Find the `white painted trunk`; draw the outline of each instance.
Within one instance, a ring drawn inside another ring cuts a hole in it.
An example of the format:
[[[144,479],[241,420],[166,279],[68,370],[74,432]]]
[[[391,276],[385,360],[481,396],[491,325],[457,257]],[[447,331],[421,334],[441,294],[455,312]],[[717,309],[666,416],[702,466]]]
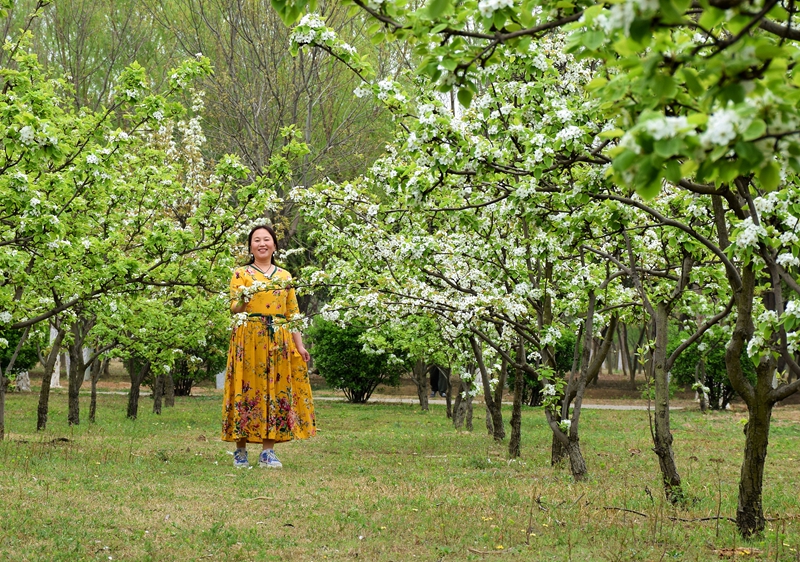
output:
[[[87,347],[82,348],[83,360],[86,367],[84,373],[84,382],[87,382],[91,380],[91,369],[88,361],[92,354],[93,350]]]
[[[56,359],[51,376],[50,388],[61,388],[60,380],[61,368],[61,354],[59,354]],[[51,346],[57,335],[58,331],[54,327],[50,326],[50,340]]]
[[[29,373],[26,371],[23,372],[18,374],[17,373],[15,381],[17,391],[24,392],[31,392],[30,379]]]

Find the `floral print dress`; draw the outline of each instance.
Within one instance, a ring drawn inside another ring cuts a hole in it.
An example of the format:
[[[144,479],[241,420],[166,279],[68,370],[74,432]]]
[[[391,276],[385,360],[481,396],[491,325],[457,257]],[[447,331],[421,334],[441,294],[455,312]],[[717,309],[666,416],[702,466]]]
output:
[[[266,439],[280,442],[311,437],[316,434],[315,417],[307,366],[294,345],[289,323],[300,315],[294,289],[291,285],[291,274],[272,265],[265,273],[252,264],[235,270],[230,284],[231,304],[235,304],[243,287],[261,286],[250,299],[244,312],[236,315],[230,341],[224,390],[223,407],[222,441],[246,440],[251,443],[260,443]]]

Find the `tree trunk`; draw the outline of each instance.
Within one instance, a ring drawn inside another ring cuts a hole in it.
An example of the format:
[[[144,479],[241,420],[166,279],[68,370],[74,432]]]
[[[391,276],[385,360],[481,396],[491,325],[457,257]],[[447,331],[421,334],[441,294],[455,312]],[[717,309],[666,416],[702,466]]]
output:
[[[736,519],[737,528],[742,536],[746,538],[761,535],[765,528],[765,520],[762,502],[763,476],[764,468],[767,452],[771,413],[773,405],[757,399],[754,407],[749,409],[748,422],[745,428],[745,452],[740,474],[739,491]]]
[[[447,369],[443,369],[443,373],[445,377],[447,385],[446,396],[446,415],[448,419],[452,419],[453,415],[452,394],[452,383],[450,379],[451,371],[449,367]]]
[[[78,425],[80,421],[79,391],[83,383],[87,366],[84,351],[84,345],[88,335],[97,320],[94,316],[84,317],[79,316],[70,327],[73,337],[68,349],[70,361],[69,371],[68,410],[68,425]]]
[[[428,389],[427,391],[428,384],[427,371],[425,362],[419,358],[414,364],[412,371],[412,379],[416,386],[420,407],[422,411],[429,411]]]
[[[490,433],[496,441],[502,441],[505,437],[505,433],[502,416],[501,402],[493,398],[489,381],[489,375],[484,362],[480,344],[474,336],[470,336],[470,341],[475,359],[481,374],[482,383],[484,392],[484,399],[487,410],[487,429],[490,429]],[[502,397],[502,386],[504,383],[504,376],[501,372],[501,379],[498,385],[500,389],[499,393]],[[489,426],[489,420],[491,420],[491,429]]]
[[[487,432],[490,437],[494,435],[494,428],[491,410],[489,406],[485,401],[485,424]]]
[[[96,419],[97,389],[97,383],[101,375],[107,370],[110,359],[106,358],[102,359],[96,358],[92,363],[90,372],[91,376],[91,395],[89,417],[90,423],[95,423]]]
[[[705,386],[706,376],[704,364],[704,360],[702,359],[696,364],[695,375],[695,382],[701,386],[697,391],[698,395],[700,408],[701,412],[705,414],[707,412],[709,405],[708,401],[709,399],[708,393],[704,390]]]
[[[459,430],[466,424],[466,429],[472,432],[472,406],[473,398],[469,391],[470,390],[464,382],[465,381],[459,381],[459,391],[456,395],[453,416],[453,423],[455,428]],[[467,397],[462,397],[463,393]]]
[[[5,372],[0,372],[0,441],[5,440],[5,407],[7,387],[9,383],[9,379],[6,377]]]
[[[68,425],[78,425],[80,421],[79,391],[83,381],[82,370],[78,368],[78,362],[71,356],[71,361],[70,370],[68,374]]]
[[[59,329],[51,328],[51,347],[44,364],[44,372],[37,411],[37,431],[42,431],[46,429],[49,407],[49,399],[53,374],[55,367],[59,361],[61,343],[66,332],[64,329]],[[52,330],[56,330],[54,336]]]
[[[164,398],[164,405],[169,408],[174,407],[175,403],[175,385],[173,376],[171,371],[165,375]]]
[[[582,481],[587,478],[588,470],[581,452],[579,444],[579,439],[573,439],[571,437],[568,447],[568,454],[570,462],[571,473],[576,481]]]
[[[30,376],[27,370],[17,374],[15,381],[16,390],[19,392],[31,392],[30,380]]]
[[[30,332],[30,327],[26,327],[5,370],[0,365],[0,441],[5,440],[5,407],[7,387],[10,381],[5,374],[12,371],[17,358]]]
[[[669,310],[668,305],[663,302],[658,302],[655,308],[655,329],[656,335],[652,361],[655,392],[654,449],[659,461],[666,497],[672,504],[682,500],[681,479],[676,466],[672,446],[673,438],[670,428],[669,395],[669,374],[666,367],[667,353]]]
[[[514,387],[513,404],[511,420],[511,434],[509,444],[509,458],[517,458],[521,456],[521,418],[524,383],[524,373],[522,369],[516,368],[514,375]],[[518,348],[517,357],[517,362],[522,363],[525,359],[524,349],[521,343]]]
[[[159,415],[161,414],[162,408],[162,398],[164,393],[165,381],[165,374],[162,373],[157,376],[154,382],[153,387],[153,413]]]
[[[138,413],[138,404],[140,393],[140,387],[142,382],[149,372],[150,366],[150,360],[144,362],[138,372],[133,368],[129,371],[131,379],[131,385],[128,400],[127,416],[129,419],[136,420]]]

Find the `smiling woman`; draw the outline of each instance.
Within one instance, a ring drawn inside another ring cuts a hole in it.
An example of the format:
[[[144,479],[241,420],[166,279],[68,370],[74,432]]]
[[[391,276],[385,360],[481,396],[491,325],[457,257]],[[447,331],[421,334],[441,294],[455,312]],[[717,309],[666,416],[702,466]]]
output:
[[[231,310],[236,319],[230,342],[224,392],[222,436],[223,441],[235,441],[234,466],[240,468],[248,466],[246,446],[247,442],[263,444],[258,466],[279,469],[282,465],[274,453],[274,443],[307,438],[316,434],[315,417],[307,366],[310,356],[303,344],[300,332],[290,330],[291,322],[300,315],[290,273],[274,265],[273,256],[278,246],[274,229],[265,225],[258,225],[249,233],[248,246],[252,257],[248,264],[235,270],[230,285]]]

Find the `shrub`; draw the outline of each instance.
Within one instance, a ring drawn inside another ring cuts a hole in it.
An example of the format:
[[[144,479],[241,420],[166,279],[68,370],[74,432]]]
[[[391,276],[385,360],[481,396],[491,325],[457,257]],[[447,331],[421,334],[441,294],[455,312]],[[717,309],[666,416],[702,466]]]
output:
[[[319,319],[307,334],[313,345],[310,350],[319,373],[331,387],[342,390],[350,403],[363,403],[367,401],[377,386],[381,384],[392,386],[398,386],[400,375],[405,369],[405,365],[394,357],[390,350],[376,353],[366,351],[360,337],[365,331],[364,327],[354,324],[343,328],[333,323]]]
[[[726,336],[710,337],[706,334],[700,343],[696,342],[682,352],[671,369],[672,378],[680,385],[692,385],[695,381],[695,372],[699,363],[703,360],[706,374],[704,385],[709,389],[709,408],[724,410],[736,394],[728,378],[725,362],[725,352],[727,341]],[[751,361],[744,355],[740,360],[745,375],[753,385],[756,381],[755,370]],[[678,346],[679,340],[674,345],[670,345],[669,354]]]
[[[8,341],[7,346],[0,348],[0,366],[2,366],[2,372],[7,375],[20,373],[31,369],[38,363],[38,357],[36,347],[36,342],[32,333],[23,345],[16,359],[11,373],[6,373],[6,370],[21,338],[22,334],[22,330],[0,329],[0,337]]]
[[[575,346],[579,345],[577,341],[577,336],[575,332],[565,331],[556,343],[554,348],[556,363],[556,372],[559,377],[563,377],[571,370],[574,357]],[[534,375],[527,373],[525,375],[525,387],[524,391],[523,402],[531,406],[539,406],[542,402],[542,396],[541,392],[543,387],[538,375]]]

